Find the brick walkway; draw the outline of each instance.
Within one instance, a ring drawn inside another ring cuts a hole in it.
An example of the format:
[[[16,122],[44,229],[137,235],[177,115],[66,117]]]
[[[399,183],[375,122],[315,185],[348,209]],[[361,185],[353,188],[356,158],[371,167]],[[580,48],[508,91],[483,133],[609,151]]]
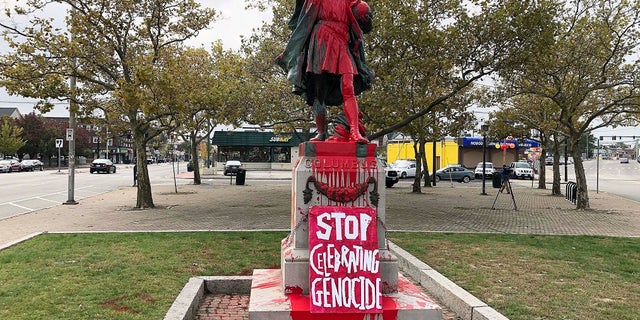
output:
[[[207,294],[201,303],[197,314],[195,320],[249,320],[248,303],[249,305],[249,294],[241,295]]]

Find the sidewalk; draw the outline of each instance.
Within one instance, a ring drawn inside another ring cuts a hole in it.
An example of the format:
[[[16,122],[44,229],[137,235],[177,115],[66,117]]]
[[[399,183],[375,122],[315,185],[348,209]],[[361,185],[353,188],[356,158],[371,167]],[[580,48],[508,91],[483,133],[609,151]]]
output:
[[[290,230],[290,204],[291,188],[289,171],[248,171],[245,185],[237,185],[224,175],[203,176],[203,185],[180,184],[176,193],[173,185],[161,185],[152,187],[155,209],[136,210],[132,208],[136,201],[136,188],[129,187],[84,199],[77,205],[65,206],[61,205],[6,219],[0,220],[0,248],[35,233],[46,232],[65,232],[191,230]],[[563,197],[550,196],[551,190],[532,189],[529,181],[519,181],[513,184],[518,211],[514,210],[511,198],[506,194],[500,194],[488,184],[486,190],[488,195],[482,195],[478,184],[441,183],[435,188],[423,188],[423,194],[412,194],[409,185],[398,185],[386,190],[386,226],[390,231],[474,232],[529,234],[592,235],[630,237],[640,237],[640,203],[609,194],[590,192],[591,211],[577,211],[573,205]],[[180,173],[180,179],[188,178],[192,173]],[[495,211],[491,208],[496,199]]]

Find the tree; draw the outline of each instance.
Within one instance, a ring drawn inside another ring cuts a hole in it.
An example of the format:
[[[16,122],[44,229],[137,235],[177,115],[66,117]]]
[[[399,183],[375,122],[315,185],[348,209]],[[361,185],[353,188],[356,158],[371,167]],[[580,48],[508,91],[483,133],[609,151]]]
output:
[[[364,122],[372,133],[367,136],[372,140],[396,131],[405,131],[417,136],[431,120],[427,115],[456,104],[449,101],[458,96],[464,97],[471,92],[472,85],[481,79],[510,64],[518,64],[527,56],[534,37],[542,32],[545,19],[549,19],[541,6],[536,3],[518,1],[486,2],[480,1],[471,9],[460,1],[453,0],[443,1],[394,0],[381,2],[369,2],[375,13],[373,32],[365,37],[366,59],[377,75],[373,89],[363,94],[359,99],[360,109],[364,114]],[[291,127],[308,128],[312,109],[290,93],[291,87],[286,81],[286,75],[274,65],[273,60],[282,50],[291,31],[285,27],[293,9],[292,1],[255,1],[251,4],[257,7],[271,5],[274,15],[272,23],[264,26],[246,42],[244,48],[250,62],[250,77],[247,83],[249,101],[245,104],[252,109],[247,111],[254,123],[287,124]],[[416,191],[420,191],[418,181]]]
[[[546,152],[550,149],[552,144],[549,142],[549,138],[558,132],[558,126],[557,117],[559,117],[559,109],[551,102],[533,95],[520,95],[515,97],[507,97],[508,101],[500,100],[508,105],[495,112],[489,113],[489,126],[491,134],[496,137],[505,137],[510,135],[516,137],[530,137],[531,132],[535,132],[541,147],[539,154],[541,158],[539,167],[538,178],[538,189],[546,189],[546,168],[543,163]],[[552,195],[561,195],[559,171],[554,170],[554,175],[552,191]]]
[[[383,125],[369,138],[374,138],[400,129],[413,121],[430,113],[455,96],[469,96],[474,83],[510,65],[517,65],[527,57],[530,47],[534,44],[531,39],[543,31],[542,25],[548,14],[537,2],[506,1],[496,2],[479,2],[472,6],[463,5],[461,1],[413,1],[396,0],[376,3],[376,26],[370,37],[368,58],[378,77],[373,90],[363,98],[364,112],[376,119],[386,118],[390,120],[379,120]]]
[[[558,122],[558,131],[554,136],[566,138],[573,157],[576,176],[578,209],[589,209],[589,201],[586,178],[578,144],[583,136],[596,128],[624,124],[638,114],[640,97],[639,79],[640,65],[633,55],[640,47],[640,3],[623,0],[579,0],[570,2],[549,2],[556,13],[554,18],[547,26],[546,36],[537,39],[538,44],[534,52],[536,56],[514,69],[506,69],[500,74],[507,85],[520,94],[532,94],[552,102],[559,111]]]
[[[25,145],[25,141],[21,137],[23,130],[22,128],[14,124],[14,120],[7,116],[3,116],[0,120],[0,154],[7,156],[13,156],[21,147]]]
[[[168,90],[162,91],[173,104],[179,104],[180,113],[174,117],[180,125],[177,132],[181,134],[184,141],[190,141],[190,147],[194,176],[194,184],[201,184],[200,172],[198,162],[198,145],[207,138],[216,125],[230,123],[230,119],[238,117],[236,113],[237,107],[236,88],[242,85],[241,81],[242,63],[240,57],[231,51],[224,51],[221,43],[213,43],[211,53],[203,49],[186,48],[169,57],[166,64],[168,72],[164,73],[167,77],[163,81],[171,84]]]
[[[72,112],[91,115],[97,112],[112,122],[120,121],[127,123],[134,138],[138,169],[138,188],[136,208],[154,207],[146,161],[146,143],[162,132],[176,126],[175,121],[167,120],[180,111],[171,108],[166,100],[160,99],[159,90],[165,89],[161,83],[156,83],[163,71],[160,57],[165,51],[178,46],[184,41],[196,35],[213,21],[216,13],[211,9],[204,9],[194,0],[130,0],[112,1],[90,0],[64,0],[53,2],[42,0],[28,0],[25,8],[16,8],[15,14],[27,14],[40,10],[45,11],[50,5],[65,4],[72,10],[66,20],[68,32],[55,28],[52,19],[33,17],[30,24],[24,28],[3,24],[5,36],[13,51],[0,59],[2,67],[2,84],[10,93],[30,97],[43,99],[42,108],[46,111],[46,101],[52,99],[71,101]],[[68,84],[71,77],[77,79],[78,85],[73,92]]]
[[[34,111],[15,120],[16,124],[23,128],[23,137],[25,141],[25,145],[19,149],[18,154],[28,154],[31,159],[35,159],[40,152],[39,146],[45,134],[45,128],[44,123],[45,121],[42,116],[36,115]]]

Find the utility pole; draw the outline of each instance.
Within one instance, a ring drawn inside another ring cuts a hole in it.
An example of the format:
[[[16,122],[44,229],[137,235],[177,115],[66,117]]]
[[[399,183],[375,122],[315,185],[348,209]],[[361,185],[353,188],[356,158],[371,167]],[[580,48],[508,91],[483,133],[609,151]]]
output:
[[[68,200],[62,204],[74,205],[79,203],[74,199],[75,179],[75,142],[76,120],[75,115],[77,111],[77,104],[75,100],[76,86],[76,82],[75,69],[77,65],[77,60],[74,56],[72,59],[72,75],[70,78],[69,88],[71,93],[69,109],[69,127],[67,131],[67,136],[69,152],[68,171]],[[75,9],[72,9],[71,13],[72,19],[75,17]],[[71,45],[73,45],[73,30],[72,33],[71,40]]]
[[[482,166],[483,164],[482,173],[482,191],[481,195],[487,195],[486,190],[486,179],[485,175],[486,161],[487,136],[487,132],[489,128],[490,127],[486,124],[482,124],[484,125],[481,125],[481,130],[483,137],[483,142],[482,151],[483,161]]]

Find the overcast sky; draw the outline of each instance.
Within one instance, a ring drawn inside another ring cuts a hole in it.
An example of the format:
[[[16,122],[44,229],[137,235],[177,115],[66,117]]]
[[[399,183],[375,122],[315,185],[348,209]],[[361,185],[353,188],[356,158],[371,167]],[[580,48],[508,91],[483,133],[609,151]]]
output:
[[[202,31],[197,38],[190,40],[187,44],[193,47],[201,47],[210,48],[211,43],[218,39],[222,40],[224,47],[228,49],[238,49],[240,46],[240,40],[242,35],[249,36],[253,29],[261,26],[262,22],[271,18],[271,13],[245,9],[245,1],[241,0],[198,0],[205,7],[213,8],[219,13],[220,17],[217,21],[213,23],[210,29]],[[9,96],[3,88],[0,88],[0,107],[18,107],[22,114],[30,113],[33,109],[34,101],[15,96]],[[68,117],[68,110],[62,105],[46,115],[53,116]],[[11,7],[15,4],[15,0],[0,0],[0,10],[4,11],[7,6]],[[8,51],[7,44],[0,38],[0,53]],[[57,12],[51,13],[56,17],[63,17],[66,11],[62,8]]]

